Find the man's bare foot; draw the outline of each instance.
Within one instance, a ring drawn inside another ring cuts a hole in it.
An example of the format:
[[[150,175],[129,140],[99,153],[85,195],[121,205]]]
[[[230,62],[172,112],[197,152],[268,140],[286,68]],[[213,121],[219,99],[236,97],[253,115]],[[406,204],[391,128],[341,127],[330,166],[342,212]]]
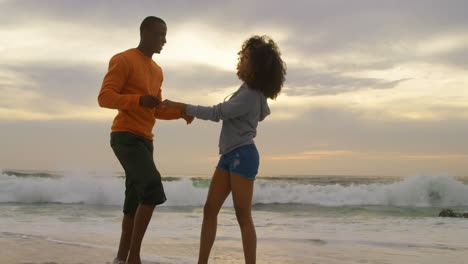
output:
[[[142,264],[141,259],[139,258],[135,259],[128,259],[126,263],[127,264]]]
[[[125,264],[126,263],[125,260],[120,260],[117,258],[115,258],[112,262],[112,264]]]

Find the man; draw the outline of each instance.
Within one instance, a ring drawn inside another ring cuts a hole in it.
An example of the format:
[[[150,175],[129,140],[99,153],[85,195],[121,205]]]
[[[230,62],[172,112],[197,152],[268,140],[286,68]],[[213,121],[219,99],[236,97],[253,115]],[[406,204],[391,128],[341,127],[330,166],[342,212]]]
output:
[[[162,69],[151,59],[154,53],[160,53],[166,41],[167,26],[163,20],[157,17],[151,16],[143,20],[140,27],[140,42],[137,48],[130,49],[113,56],[110,61],[108,71],[104,78],[98,100],[100,106],[119,110],[112,126],[111,145],[114,152],[125,171],[125,196],[122,225],[122,230],[118,253],[114,263],[141,264],[140,253],[141,243],[155,206],[164,203],[166,199],[160,175],[153,160],[153,137],[152,130],[157,119],[170,120],[184,118],[188,124],[192,122],[193,118],[185,115],[178,110],[171,109],[159,104],[162,100],[161,87],[163,76]]]

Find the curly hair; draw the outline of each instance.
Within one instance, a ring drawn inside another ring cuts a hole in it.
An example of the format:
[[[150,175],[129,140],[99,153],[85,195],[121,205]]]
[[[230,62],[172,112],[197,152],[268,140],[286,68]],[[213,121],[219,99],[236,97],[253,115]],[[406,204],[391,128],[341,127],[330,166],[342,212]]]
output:
[[[278,96],[285,81],[286,69],[286,65],[281,58],[281,54],[275,42],[269,36],[261,36],[255,35],[246,40],[243,44],[241,49],[238,53],[239,55],[237,67],[237,76],[252,89],[259,90],[268,98],[274,99]],[[246,59],[247,66],[242,66],[242,65]]]

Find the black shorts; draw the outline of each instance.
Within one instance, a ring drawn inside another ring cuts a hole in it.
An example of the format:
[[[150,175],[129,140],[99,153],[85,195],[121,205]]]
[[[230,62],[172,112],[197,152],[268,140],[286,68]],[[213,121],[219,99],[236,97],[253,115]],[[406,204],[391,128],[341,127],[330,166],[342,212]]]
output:
[[[139,204],[152,205],[158,205],[163,203],[167,200],[165,194],[160,174],[155,165],[153,157],[153,142],[141,136],[128,132],[112,132],[110,144],[115,154],[122,166],[125,172],[125,188],[124,214],[134,216]]]

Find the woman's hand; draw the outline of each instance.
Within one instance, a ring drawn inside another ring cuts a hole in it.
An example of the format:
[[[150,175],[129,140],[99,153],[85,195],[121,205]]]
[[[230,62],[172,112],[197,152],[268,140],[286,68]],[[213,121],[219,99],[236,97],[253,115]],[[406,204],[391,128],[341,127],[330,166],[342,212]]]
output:
[[[187,115],[184,111],[182,117],[186,122],[188,126],[190,124],[193,122],[194,118],[194,116]]]
[[[194,116],[187,115],[185,111],[187,105],[183,103],[171,101],[167,99],[162,102],[162,104],[163,106],[171,108],[180,110],[182,113],[182,118],[187,122],[185,123],[190,124],[193,122],[194,118]]]
[[[183,111],[185,113],[186,104],[165,99],[162,103],[162,105],[167,107],[177,109]]]

